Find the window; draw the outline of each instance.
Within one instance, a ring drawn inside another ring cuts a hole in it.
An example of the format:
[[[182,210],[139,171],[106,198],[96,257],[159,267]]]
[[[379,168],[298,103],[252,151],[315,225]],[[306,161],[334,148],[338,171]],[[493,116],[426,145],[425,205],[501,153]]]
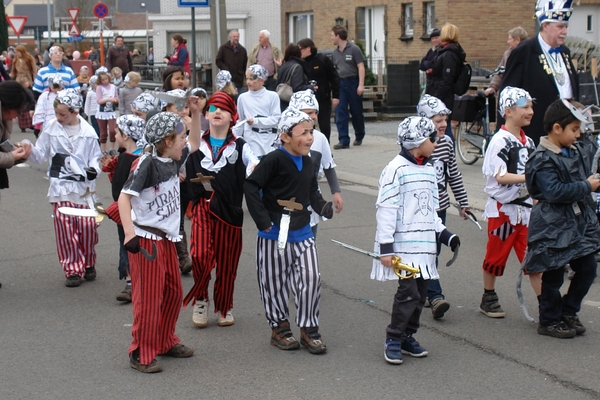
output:
[[[592,32],[593,30],[593,15],[587,15],[587,26],[586,28],[587,32]]]
[[[436,18],[435,17],[435,3],[433,2],[424,3],[423,11],[424,9],[424,31],[428,36],[432,32],[435,27]]]
[[[313,32],[314,18],[313,13],[304,13],[300,14],[289,14],[289,38],[291,43],[295,43],[300,40],[306,38],[314,39]]]
[[[412,3],[408,3],[410,4],[404,4],[403,7],[403,27],[404,33],[403,31],[404,36],[408,37],[412,37],[413,35],[413,7]]]

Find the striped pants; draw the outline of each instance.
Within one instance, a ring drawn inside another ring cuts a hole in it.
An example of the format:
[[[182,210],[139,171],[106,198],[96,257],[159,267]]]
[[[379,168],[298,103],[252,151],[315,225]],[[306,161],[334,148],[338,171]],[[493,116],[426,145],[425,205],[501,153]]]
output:
[[[266,317],[271,327],[277,326],[279,321],[287,320],[289,316],[288,302],[290,288],[294,296],[296,308],[296,324],[300,327],[318,327],[318,322],[321,284],[320,286],[320,274],[318,270],[317,250],[313,238],[296,243],[287,243],[284,253],[280,255],[278,251],[277,241],[258,237],[256,250],[257,256],[257,267],[258,283]]]
[[[132,299],[133,313],[132,342],[129,348],[129,354],[139,348],[140,362],[144,366],[150,364],[158,354],[166,353],[170,349],[181,341],[175,334],[176,323],[180,312],[182,296],[182,288],[177,253],[174,243],[166,239],[160,240],[153,240],[139,237],[139,245],[152,254],[152,244],[156,243],[157,255],[155,261],[149,261],[139,252],[135,254],[128,253],[132,283]]]
[[[210,203],[202,199],[193,206],[193,214],[191,224],[190,253],[192,259],[193,269],[194,285],[183,301],[184,306],[199,299],[209,300],[208,289],[212,270],[216,268],[216,276],[214,284],[214,303],[215,313],[220,312],[223,317],[233,308],[233,299],[234,287],[240,255],[242,250],[242,228],[229,225],[214,217],[210,212]]]
[[[58,202],[53,204],[54,224],[58,258],[66,277],[73,275],[78,275],[82,277],[85,275],[85,268],[95,267],[96,261],[96,257],[95,246],[98,242],[97,222],[94,218],[86,217],[70,216],[59,212],[58,207],[70,207],[74,208],[87,209],[88,207],[84,205],[75,204],[70,202]]]

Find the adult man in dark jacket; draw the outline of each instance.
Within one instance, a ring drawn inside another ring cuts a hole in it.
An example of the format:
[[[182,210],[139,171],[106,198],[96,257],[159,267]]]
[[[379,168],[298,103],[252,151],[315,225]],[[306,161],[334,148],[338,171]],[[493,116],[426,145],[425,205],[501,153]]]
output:
[[[524,41],[512,51],[507,63],[500,90],[508,86],[518,87],[527,90],[536,101],[533,104],[534,114],[530,125],[523,128],[527,136],[531,137],[536,145],[540,143],[540,138],[546,135],[543,126],[543,118],[546,110],[552,102],[558,98],[579,98],[579,83],[577,73],[571,61],[570,50],[563,44],[567,35],[568,21],[572,13],[571,2],[567,1],[563,6],[563,2],[548,2],[542,5],[538,2],[536,14],[541,25],[539,35]],[[504,119],[499,119],[497,123],[502,123]]]
[[[115,36],[115,41],[114,45],[109,48],[105,62],[106,68],[110,71],[115,67],[119,67],[122,71],[124,77],[128,72],[133,71],[133,64],[131,56],[128,47],[124,45],[124,39],[121,35]]]
[[[229,41],[221,46],[218,51],[216,58],[216,64],[219,69],[230,71],[232,78],[232,82],[237,88],[240,93],[244,85],[246,67],[248,59],[247,52],[245,48],[239,44],[240,35],[238,29],[230,30],[229,37]]]
[[[430,39],[432,46],[428,51],[426,55],[422,59],[419,65],[419,70],[426,72],[432,69],[434,61],[437,55],[436,49],[441,45],[440,38],[441,33],[439,29],[433,29],[430,35]],[[431,79],[431,75],[429,73],[427,76],[427,84],[429,84]]]
[[[319,108],[318,121],[319,129],[330,141],[331,127],[331,116],[332,108],[335,108],[339,102],[339,93],[340,89],[338,73],[331,59],[325,55],[317,52],[317,48],[312,40],[307,38],[299,41],[298,46],[300,49],[302,58],[306,63],[307,79],[316,81],[317,89],[315,95],[319,104]]]

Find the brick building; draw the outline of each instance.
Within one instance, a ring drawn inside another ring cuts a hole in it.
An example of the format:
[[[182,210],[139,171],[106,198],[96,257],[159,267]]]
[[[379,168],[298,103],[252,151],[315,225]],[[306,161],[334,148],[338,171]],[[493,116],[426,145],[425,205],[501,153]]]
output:
[[[364,43],[367,55],[375,60],[381,59],[384,65],[391,64],[404,64],[411,60],[419,60],[427,51],[430,46],[429,34],[433,28],[440,28],[447,20],[460,28],[460,42],[467,54],[467,59],[473,64],[493,69],[497,64],[506,48],[507,31],[516,26],[521,25],[531,34],[535,33],[535,22],[533,18],[536,0],[429,0],[349,0],[342,2],[335,0],[281,0],[283,42],[296,41],[307,36],[312,38],[319,49],[333,48],[330,38],[330,28],[340,22],[349,29],[349,38]],[[377,69],[376,60],[371,68]]]

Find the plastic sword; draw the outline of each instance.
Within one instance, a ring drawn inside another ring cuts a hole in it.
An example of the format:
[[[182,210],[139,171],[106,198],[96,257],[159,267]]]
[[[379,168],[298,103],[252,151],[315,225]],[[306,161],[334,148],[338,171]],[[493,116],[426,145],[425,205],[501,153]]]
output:
[[[287,241],[288,234],[291,217],[291,212],[298,211],[303,209],[303,205],[295,202],[296,197],[293,197],[289,200],[277,200],[277,203],[282,206],[285,211],[288,211],[288,214],[282,214],[280,222],[280,229],[278,239],[278,249],[280,256],[284,252]]]

